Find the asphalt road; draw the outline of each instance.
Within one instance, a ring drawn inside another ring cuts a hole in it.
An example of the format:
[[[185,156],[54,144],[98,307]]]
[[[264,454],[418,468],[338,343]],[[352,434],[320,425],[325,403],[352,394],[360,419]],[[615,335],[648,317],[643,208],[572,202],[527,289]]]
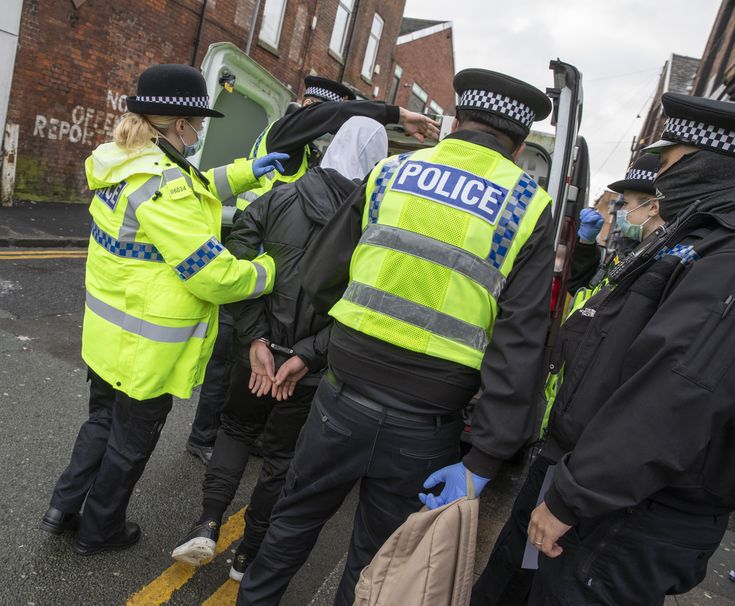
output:
[[[246,504],[259,470],[259,459],[251,459],[234,503],[226,516],[232,516],[220,541],[221,553],[208,565],[197,570],[171,561],[170,551],[198,515],[204,466],[184,450],[197,399],[176,401],[157,447],[131,501],[127,516],[144,530],[140,543],[126,551],[81,558],[71,550],[72,536],[52,537],[37,529],[56,479],[65,466],[80,424],[87,418],[86,371],[79,354],[84,291],[84,250],[47,251],[0,248],[0,445],[0,529],[0,606],[155,606],[161,604],[180,606],[234,606],[235,584],[226,580],[231,558],[243,523],[237,512]],[[292,583],[282,604],[286,606],[329,606],[341,572],[355,504],[354,493],[325,529],[312,556]],[[524,474],[522,468],[509,467],[483,494],[476,571],[481,570]],[[735,543],[729,531],[704,583],[690,595],[667,600],[667,605],[735,605],[735,584],[727,580],[727,571],[735,566]]]

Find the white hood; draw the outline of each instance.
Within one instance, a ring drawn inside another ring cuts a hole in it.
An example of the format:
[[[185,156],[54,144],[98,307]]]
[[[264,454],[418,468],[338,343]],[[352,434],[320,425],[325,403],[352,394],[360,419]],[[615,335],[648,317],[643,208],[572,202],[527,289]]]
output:
[[[364,117],[352,117],[341,127],[328,147],[321,162],[321,167],[334,169],[346,178],[363,180],[379,161],[387,157],[388,149],[388,140],[384,126],[372,119]]]

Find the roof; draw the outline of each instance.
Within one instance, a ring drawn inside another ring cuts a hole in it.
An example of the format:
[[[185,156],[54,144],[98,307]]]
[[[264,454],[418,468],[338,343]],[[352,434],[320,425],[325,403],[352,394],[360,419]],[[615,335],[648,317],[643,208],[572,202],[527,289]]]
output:
[[[701,59],[676,54],[672,54],[667,75],[667,84],[664,91],[686,94],[691,94],[693,81]]]
[[[408,18],[404,17],[402,20],[399,35],[400,36],[411,34],[420,30],[444,23],[444,21],[439,21],[422,19]]]
[[[403,18],[401,24],[400,32],[397,41],[397,45],[403,44],[453,28],[451,21],[438,21],[421,19]]]

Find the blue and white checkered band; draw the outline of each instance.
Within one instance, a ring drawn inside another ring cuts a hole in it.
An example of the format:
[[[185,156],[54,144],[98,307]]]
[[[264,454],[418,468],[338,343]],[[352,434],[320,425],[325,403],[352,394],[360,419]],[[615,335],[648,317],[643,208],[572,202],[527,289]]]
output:
[[[630,168],[626,174],[625,180],[636,180],[653,181],[656,177],[657,173],[650,171],[638,169]]]
[[[669,117],[665,124],[663,138],[669,140],[682,142],[728,152],[735,153],[735,131],[728,130],[701,122],[679,118]]]
[[[311,86],[306,89],[304,96],[313,96],[326,99],[330,101],[338,102],[342,101],[343,97],[337,93],[322,87]]]
[[[195,97],[158,96],[136,96],[137,101],[152,103],[159,103],[172,105],[176,105],[209,109],[209,96]]]
[[[530,129],[535,119],[535,114],[531,108],[513,98],[503,95],[483,90],[474,89],[464,91],[460,96],[457,106],[459,109],[468,108],[476,108],[504,115],[522,124],[526,127]]]

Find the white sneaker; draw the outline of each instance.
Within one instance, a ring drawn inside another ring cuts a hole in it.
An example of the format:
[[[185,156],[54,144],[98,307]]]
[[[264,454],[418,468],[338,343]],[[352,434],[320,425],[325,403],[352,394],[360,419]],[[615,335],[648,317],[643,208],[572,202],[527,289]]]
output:
[[[195,525],[189,533],[177,546],[172,553],[172,559],[190,564],[194,566],[198,566],[212,559],[215,553],[216,544],[219,534],[219,525],[214,521],[209,521],[202,524]]]

